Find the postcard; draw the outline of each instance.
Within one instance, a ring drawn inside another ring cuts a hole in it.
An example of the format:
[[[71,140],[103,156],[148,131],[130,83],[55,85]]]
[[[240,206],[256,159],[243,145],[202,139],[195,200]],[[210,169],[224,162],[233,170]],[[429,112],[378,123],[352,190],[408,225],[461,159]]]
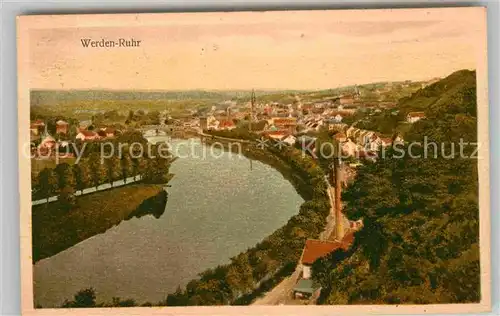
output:
[[[481,7],[378,10],[329,10],[19,16],[18,21],[19,154],[22,294],[22,315],[220,315],[389,314],[482,312],[490,309],[490,252],[486,9]]]

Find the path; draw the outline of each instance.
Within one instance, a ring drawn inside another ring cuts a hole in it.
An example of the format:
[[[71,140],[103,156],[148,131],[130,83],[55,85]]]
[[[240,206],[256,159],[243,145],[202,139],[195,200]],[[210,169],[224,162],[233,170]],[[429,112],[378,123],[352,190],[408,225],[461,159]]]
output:
[[[102,184],[97,187],[96,187],[87,188],[83,190],[79,190],[73,195],[77,196],[84,195],[108,189],[114,187],[118,187],[140,181],[142,178],[142,176],[138,175],[136,180],[132,177],[127,178],[124,180],[118,180],[113,182],[112,185],[109,183]],[[32,201],[32,205],[38,205],[47,203],[47,199],[45,198],[46,199],[35,200],[37,201]],[[58,197],[57,196],[53,196],[48,199],[49,204],[51,202],[57,201]]]
[[[255,300],[251,305],[273,305],[292,304],[296,304],[299,302],[292,298],[292,291],[300,276],[301,271],[297,268],[292,275],[286,278],[271,290],[263,295],[264,296]],[[327,186],[327,193],[329,197],[330,205],[330,212],[326,219],[326,224],[324,230],[320,233],[319,239],[324,240],[328,240],[334,230],[335,226],[334,197],[334,188],[330,184],[326,175],[325,177],[325,182]]]

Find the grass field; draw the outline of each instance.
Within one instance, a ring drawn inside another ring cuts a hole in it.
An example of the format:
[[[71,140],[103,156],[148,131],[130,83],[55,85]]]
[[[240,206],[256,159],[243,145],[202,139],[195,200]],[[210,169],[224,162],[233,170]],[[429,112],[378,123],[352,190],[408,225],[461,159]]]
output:
[[[33,262],[56,254],[86,239],[103,232],[125,220],[129,219],[134,216],[141,216],[149,214],[160,216],[164,211],[167,195],[162,185],[142,184],[135,184],[113,189],[83,196],[77,198],[77,204],[69,211],[62,208],[59,202],[33,206],[32,211],[33,247]]]

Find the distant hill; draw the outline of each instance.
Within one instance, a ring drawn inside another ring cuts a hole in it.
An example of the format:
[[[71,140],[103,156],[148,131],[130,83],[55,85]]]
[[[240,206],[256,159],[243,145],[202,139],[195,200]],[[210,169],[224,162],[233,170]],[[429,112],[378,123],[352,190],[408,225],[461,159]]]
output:
[[[421,140],[424,135],[435,141],[441,142],[450,141],[457,142],[461,139],[473,142],[477,140],[477,121],[476,117],[477,109],[476,82],[476,71],[462,70],[456,72],[441,80],[425,88],[418,91],[408,98],[401,100],[400,105],[401,112],[418,111],[424,111],[427,118],[412,124],[412,128],[407,135],[407,140]]]
[[[104,100],[109,101],[147,101],[170,100],[212,100],[219,101],[233,99],[244,99],[249,98],[251,94],[251,90],[208,91],[202,90],[170,91],[158,91],[108,90],[33,90],[30,92],[31,100],[31,106],[54,105],[64,103],[69,103],[77,101],[100,101]],[[255,93],[258,96],[299,92],[297,91],[278,91],[256,90]]]

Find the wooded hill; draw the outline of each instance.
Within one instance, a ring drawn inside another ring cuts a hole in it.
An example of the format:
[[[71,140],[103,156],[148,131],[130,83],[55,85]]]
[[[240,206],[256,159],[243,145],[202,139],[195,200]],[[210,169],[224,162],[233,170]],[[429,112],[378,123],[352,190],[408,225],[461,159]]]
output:
[[[347,253],[340,250],[316,262],[313,267],[313,276],[323,287],[319,304],[413,304],[478,302],[480,298],[478,176],[477,159],[461,157],[458,143],[461,137],[464,142],[476,142],[477,136],[476,99],[476,86],[475,71],[462,70],[401,100],[399,108],[409,111],[424,110],[427,118],[413,124],[405,138],[410,141],[422,141],[426,135],[429,141],[436,141],[438,148],[427,147],[427,158],[411,158],[407,153],[402,159],[400,153],[391,150],[385,157],[360,168],[356,179],[343,194],[344,212],[351,220],[364,219],[364,228],[356,233],[353,247]],[[413,155],[425,154],[425,146],[413,146]],[[470,155],[474,150],[474,145],[464,147],[464,155]],[[456,154],[451,158],[452,148]]]

